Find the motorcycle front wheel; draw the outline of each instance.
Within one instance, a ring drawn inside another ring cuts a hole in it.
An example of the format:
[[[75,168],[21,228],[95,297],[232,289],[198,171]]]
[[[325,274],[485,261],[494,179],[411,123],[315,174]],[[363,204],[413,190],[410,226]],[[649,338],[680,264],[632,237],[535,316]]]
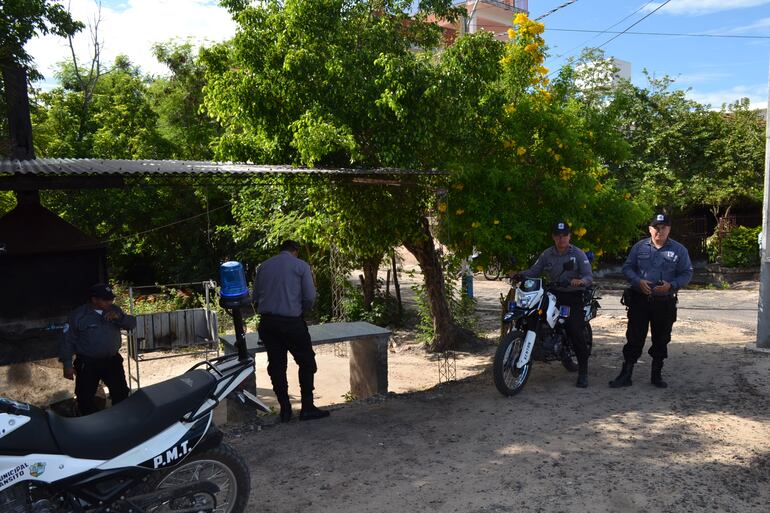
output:
[[[203,481],[210,481],[220,489],[214,496],[217,501],[213,513],[243,513],[246,508],[250,492],[250,477],[248,468],[242,458],[228,444],[222,444],[217,447],[194,454],[177,466],[160,474],[152,484],[152,488],[158,490],[171,487],[177,487]],[[176,511],[180,507],[168,504],[163,504],[146,510],[152,513],[163,513]]]
[[[506,396],[512,396],[519,392],[524,386],[529,376],[532,364],[531,360],[521,368],[516,368],[516,363],[521,353],[524,343],[524,334],[520,331],[511,331],[502,337],[495,355],[493,366],[493,376],[495,385],[499,392]]]

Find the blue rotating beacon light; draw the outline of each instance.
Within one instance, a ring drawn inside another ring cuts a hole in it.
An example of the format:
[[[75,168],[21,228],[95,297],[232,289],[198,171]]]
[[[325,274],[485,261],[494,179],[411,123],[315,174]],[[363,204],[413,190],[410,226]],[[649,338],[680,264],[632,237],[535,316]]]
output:
[[[238,352],[239,360],[246,360],[248,356],[246,347],[244,323],[241,308],[249,305],[251,301],[242,264],[236,261],[228,261],[220,265],[220,282],[221,286],[219,303],[222,308],[229,310],[233,318],[236,337],[236,341],[235,345]]]

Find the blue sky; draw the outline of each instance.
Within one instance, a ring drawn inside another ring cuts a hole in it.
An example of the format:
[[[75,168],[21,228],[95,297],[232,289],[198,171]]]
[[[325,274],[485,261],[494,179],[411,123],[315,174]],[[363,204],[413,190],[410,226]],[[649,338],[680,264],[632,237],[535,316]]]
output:
[[[676,79],[675,88],[690,89],[688,96],[716,107],[744,96],[749,97],[755,107],[764,107],[767,101],[770,54],[770,39],[758,40],[668,36],[650,36],[623,34],[603,48],[607,55],[631,62],[634,83],[644,86],[643,68],[656,76],[668,75]],[[221,41],[233,35],[235,27],[227,12],[211,0],[103,0],[100,36],[104,43],[104,58],[110,60],[119,53],[126,54],[147,72],[159,74],[166,70],[153,59],[150,48],[153,42],[189,38],[199,42]],[[770,0],[672,0],[663,7],[634,27],[631,31],[770,36]],[[553,70],[562,64],[567,56],[577,56],[583,46],[599,46],[613,35],[561,32],[550,29],[604,30],[638,10],[637,14],[611,29],[621,31],[653,10],[664,1],[624,0],[578,0],[541,20],[546,24],[545,37],[552,55],[545,64]],[[64,41],[53,36],[32,40],[27,48],[47,78],[45,87],[54,84],[52,71],[57,62],[67,59],[69,51]],[[95,0],[70,0],[71,9],[78,19],[92,19],[95,11]],[[535,18],[569,0],[529,0],[530,16]],[[88,53],[87,30],[76,42],[77,51],[83,55]]]
[[[717,108],[724,102],[731,102],[743,96],[749,97],[755,106],[764,107],[767,101],[770,60],[770,39],[758,40],[695,37],[651,36],[623,34],[603,48],[607,55],[631,62],[634,84],[645,85],[644,69],[656,76],[668,75],[676,79],[675,88],[690,89],[689,97]],[[629,30],[643,32],[742,35],[758,35],[770,38],[770,0],[673,0]],[[599,46],[614,35],[561,32],[548,29],[567,29],[604,30],[641,8],[638,13],[611,30],[622,31],[663,3],[638,0],[579,0],[542,19],[546,27],[544,36],[552,54],[545,65],[552,69],[561,65],[566,57],[557,57],[567,52],[576,57],[583,46]],[[566,0],[529,0],[530,17],[535,18],[566,2]]]

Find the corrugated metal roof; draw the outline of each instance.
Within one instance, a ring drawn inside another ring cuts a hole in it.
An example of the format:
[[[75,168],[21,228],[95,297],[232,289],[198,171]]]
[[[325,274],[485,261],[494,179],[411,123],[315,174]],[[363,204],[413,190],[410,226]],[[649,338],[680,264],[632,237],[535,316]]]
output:
[[[262,165],[243,163],[224,163],[201,161],[163,160],[113,160],[91,159],[51,159],[17,160],[2,159],[0,163],[0,174],[47,176],[117,175],[121,176],[144,175],[204,175],[213,174],[236,175],[261,174],[309,174],[344,175],[445,175],[445,172],[433,170],[414,170],[394,168],[333,168],[329,169],[319,168],[301,168],[277,165]]]

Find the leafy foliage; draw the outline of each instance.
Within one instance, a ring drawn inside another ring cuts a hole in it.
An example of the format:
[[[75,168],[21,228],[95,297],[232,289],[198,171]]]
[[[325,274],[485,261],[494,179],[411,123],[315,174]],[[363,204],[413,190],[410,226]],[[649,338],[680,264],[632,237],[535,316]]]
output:
[[[758,266],[760,262],[760,255],[758,243],[758,236],[762,227],[751,228],[743,226],[736,226],[725,236],[720,239],[719,234],[715,234],[707,239],[707,249],[710,262],[717,262],[726,267],[745,267]]]

